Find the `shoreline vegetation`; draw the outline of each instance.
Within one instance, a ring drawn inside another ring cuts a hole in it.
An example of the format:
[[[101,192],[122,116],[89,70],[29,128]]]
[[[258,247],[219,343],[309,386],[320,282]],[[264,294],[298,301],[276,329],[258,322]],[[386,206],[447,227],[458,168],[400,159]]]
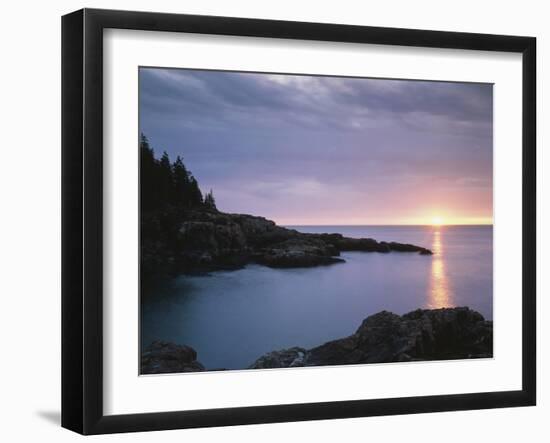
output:
[[[142,134],[140,145],[140,272],[142,288],[158,280],[171,276],[241,268],[252,263],[275,268],[288,268],[322,266],[346,262],[339,254],[346,251],[376,252],[380,253],[403,252],[432,256],[432,251],[424,247],[405,243],[379,241],[369,238],[350,238],[337,233],[310,234],[279,226],[274,222],[263,217],[245,214],[232,214],[218,211],[212,190],[203,196],[197,181],[179,157],[172,163],[166,153],[158,160],[146,137]],[[274,351],[259,357],[248,369],[393,362],[406,361],[492,357],[492,321],[486,321],[481,314],[466,307],[429,310],[417,310],[401,316],[386,311],[367,317],[354,334],[308,350],[298,347]],[[141,374],[152,374],[178,372],[194,372],[207,370],[197,359],[197,352],[190,346],[155,340],[141,354]],[[222,370],[226,368],[209,368],[208,370]]]

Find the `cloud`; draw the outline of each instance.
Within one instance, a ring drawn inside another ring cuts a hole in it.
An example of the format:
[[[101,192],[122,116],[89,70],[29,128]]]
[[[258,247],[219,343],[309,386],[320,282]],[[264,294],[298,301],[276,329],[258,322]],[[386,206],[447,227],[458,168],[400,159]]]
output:
[[[369,197],[362,200],[382,205],[385,200],[408,207],[411,203],[398,198],[388,198],[389,193],[414,198],[405,190],[415,189],[417,193],[428,193],[430,185],[450,190],[466,212],[468,204],[456,196],[456,188],[475,202],[490,200],[492,182],[492,85],[482,84],[246,73],[174,69],[140,68],[140,128],[150,139],[157,151],[166,150],[173,156],[180,155],[205,188],[223,193],[223,207],[229,210],[249,205],[248,212],[255,212],[262,199],[278,203],[280,212],[291,206],[295,212],[315,210],[310,204],[299,204],[300,199],[314,202],[336,200],[352,204],[369,192]],[[373,204],[362,208],[366,211],[381,212]]]

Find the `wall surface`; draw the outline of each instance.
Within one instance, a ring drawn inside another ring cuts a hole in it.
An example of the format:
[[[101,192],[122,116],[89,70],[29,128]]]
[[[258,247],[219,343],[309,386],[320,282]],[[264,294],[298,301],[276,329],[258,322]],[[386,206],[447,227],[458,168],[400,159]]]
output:
[[[54,1],[47,2],[15,1],[3,3],[1,34],[0,105],[1,137],[0,186],[2,213],[0,220],[1,318],[2,356],[0,384],[1,434],[3,442],[44,441],[69,442],[84,438],[59,427],[60,397],[60,16],[82,7],[143,10],[386,26],[536,36],[538,40],[538,72],[539,226],[550,221],[550,199],[543,205],[543,196],[550,195],[549,180],[542,177],[543,168],[550,174],[549,156],[542,149],[548,130],[550,94],[541,79],[550,76],[550,30],[545,2],[535,1],[474,1],[448,2],[421,0],[416,1],[366,2],[343,0],[336,2],[281,0],[275,2],[206,0],[187,2],[128,0]],[[550,385],[544,375],[550,370],[548,343],[550,336],[550,323],[541,321],[550,304],[542,295],[550,289],[550,279],[547,273],[539,279],[539,406],[526,408],[313,422],[95,437],[94,441],[162,442],[187,440],[256,442],[353,440],[446,442],[481,441],[547,441],[550,437]],[[539,275],[550,265],[548,231],[542,234],[539,229]]]

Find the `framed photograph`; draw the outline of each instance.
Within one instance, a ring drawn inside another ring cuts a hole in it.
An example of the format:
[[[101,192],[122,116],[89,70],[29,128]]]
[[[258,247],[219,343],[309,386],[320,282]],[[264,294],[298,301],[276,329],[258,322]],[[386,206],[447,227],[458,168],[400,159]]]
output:
[[[83,434],[93,434],[536,405],[536,322],[535,38],[236,18],[84,9],[62,17],[62,139],[63,163],[62,426]]]

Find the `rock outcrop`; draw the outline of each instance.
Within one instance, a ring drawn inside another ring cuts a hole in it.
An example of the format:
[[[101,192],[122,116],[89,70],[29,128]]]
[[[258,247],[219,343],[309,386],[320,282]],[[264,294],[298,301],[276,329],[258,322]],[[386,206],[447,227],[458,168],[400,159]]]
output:
[[[481,314],[466,307],[426,310],[419,309],[401,316],[385,311],[380,312],[366,318],[354,334],[347,337],[331,341],[310,349],[295,347],[270,352],[258,358],[248,369],[283,368],[317,366],[439,360],[482,358],[491,358],[493,354],[493,322],[485,320]],[[192,347],[161,341],[155,341],[145,349],[141,356],[141,374],[151,374],[206,371],[205,367],[197,360],[197,353]]]
[[[493,330],[491,321],[485,321],[482,315],[466,307],[429,310],[417,310],[401,316],[385,311],[380,312],[365,319],[355,333],[350,336],[329,342],[311,349],[294,348],[271,352],[259,358],[249,367],[254,369],[292,367],[397,362],[424,360],[441,360],[492,357]]]
[[[193,348],[183,345],[177,345],[173,343],[161,341],[155,341],[144,350],[141,355],[141,374],[156,374],[167,373],[190,372],[199,372],[205,370],[204,366],[197,360],[197,353]]]
[[[368,238],[349,238],[337,233],[317,234],[308,234],[278,226],[272,221],[261,217],[243,214],[230,214],[211,209],[199,209],[180,212],[158,212],[153,215],[143,214],[142,219],[142,238],[141,257],[142,275],[144,279],[159,273],[179,273],[239,268],[248,263],[256,263],[272,267],[307,267],[339,263],[345,261],[339,256],[342,251],[355,251],[388,253],[392,251],[431,254],[430,250],[419,246],[393,242],[381,242]]]
[[[299,367],[304,366],[304,359],[307,353],[307,349],[297,347],[287,349],[268,353],[259,358],[251,367],[255,369],[272,368],[278,368]]]
[[[337,257],[341,252],[332,245],[315,238],[309,238],[306,236],[297,236],[276,244],[261,249],[252,259],[257,263],[272,267],[307,267],[332,264],[345,261]]]

